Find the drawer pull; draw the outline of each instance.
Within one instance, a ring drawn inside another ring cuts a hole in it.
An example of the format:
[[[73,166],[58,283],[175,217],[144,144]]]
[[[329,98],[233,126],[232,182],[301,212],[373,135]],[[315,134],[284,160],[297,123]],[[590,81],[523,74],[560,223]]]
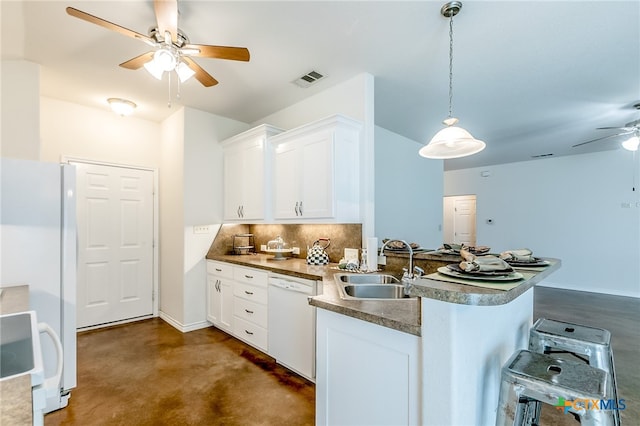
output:
[[[249,314],[253,314],[255,312],[247,309],[246,310],[245,308],[245,312]]]
[[[218,272],[221,272],[222,270],[223,269],[216,268],[214,269]]]
[[[244,292],[248,295],[252,295],[255,293],[248,291],[245,290]]]
[[[249,331],[245,329],[245,332],[249,335],[253,335],[254,333]]]
[[[250,275],[246,275],[244,276],[248,279],[253,279],[254,277]]]

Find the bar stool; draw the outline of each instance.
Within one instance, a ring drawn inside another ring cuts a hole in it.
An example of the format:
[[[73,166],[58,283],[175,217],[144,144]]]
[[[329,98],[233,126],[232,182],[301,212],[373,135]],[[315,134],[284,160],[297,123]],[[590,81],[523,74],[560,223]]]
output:
[[[534,401],[555,406],[566,412],[570,412],[579,418],[581,426],[614,426],[614,410],[592,409],[595,400],[608,399],[608,392],[610,375],[604,371],[579,362],[536,353],[526,350],[520,350],[513,355],[502,369],[502,374],[496,426],[538,425],[537,413],[531,411]]]
[[[617,403],[617,387],[613,357],[613,352],[610,345],[611,335],[608,330],[569,323],[543,318],[539,318],[530,330],[529,343],[529,351],[546,354],[569,353],[593,367],[603,370],[611,375],[610,384],[607,394]],[[616,409],[615,414],[615,426],[620,426],[620,414]],[[536,410],[539,414],[539,405]]]

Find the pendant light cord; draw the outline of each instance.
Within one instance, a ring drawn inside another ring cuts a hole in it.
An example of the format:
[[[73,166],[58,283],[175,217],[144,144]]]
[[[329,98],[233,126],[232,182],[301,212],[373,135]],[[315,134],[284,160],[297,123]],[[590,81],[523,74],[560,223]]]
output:
[[[452,110],[453,88],[453,82],[452,84],[453,78],[453,18],[454,14],[452,13],[450,17],[449,30],[449,37],[450,41],[449,48],[449,113],[448,117],[452,119]]]

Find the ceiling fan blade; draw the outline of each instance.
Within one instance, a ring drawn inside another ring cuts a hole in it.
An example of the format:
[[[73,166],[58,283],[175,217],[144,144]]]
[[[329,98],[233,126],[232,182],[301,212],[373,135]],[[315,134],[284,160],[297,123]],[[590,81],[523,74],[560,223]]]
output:
[[[631,131],[635,130],[635,127],[601,127],[596,129],[601,130],[616,130]]]
[[[239,47],[219,46],[192,44],[186,44],[180,49],[200,51],[196,53],[189,53],[190,56],[224,59],[242,61],[250,61],[250,54],[248,49]]]
[[[206,87],[210,87],[218,84],[218,81],[214,78],[202,68],[193,60],[187,57],[183,57],[182,60],[184,60],[187,64],[195,73],[195,77],[202,85]]]
[[[594,142],[607,139],[625,135],[633,133],[632,131],[630,132],[619,133],[617,134],[611,135],[598,138],[584,142],[574,145],[571,147],[576,147],[588,144]]]
[[[103,27],[110,30],[114,31],[126,36],[139,39],[155,47],[156,43],[150,37],[118,25],[95,16],[71,7],[67,7],[66,10],[69,15]]]
[[[118,65],[124,68],[135,70],[140,68],[146,63],[153,59],[154,51],[150,51],[138,56]]]
[[[177,38],[178,30],[177,32],[178,18],[178,9],[177,0],[154,0],[154,7],[157,23],[159,33],[160,33],[164,39],[166,32],[171,33],[171,41],[176,44]]]

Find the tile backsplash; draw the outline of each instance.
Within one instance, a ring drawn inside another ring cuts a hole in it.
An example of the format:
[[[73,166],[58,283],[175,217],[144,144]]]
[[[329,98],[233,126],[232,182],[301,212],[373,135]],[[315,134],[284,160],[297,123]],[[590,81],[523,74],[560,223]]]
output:
[[[312,247],[313,243],[320,238],[328,238],[331,242],[326,250],[332,262],[338,262],[343,256],[345,248],[354,248],[358,249],[362,247],[362,224],[223,224],[209,250],[209,255],[233,254],[233,235],[250,233],[254,235],[256,250],[259,254],[261,245],[266,245],[268,241],[272,240],[279,236],[292,247],[300,247],[300,254],[292,257],[306,258],[308,248]]]

